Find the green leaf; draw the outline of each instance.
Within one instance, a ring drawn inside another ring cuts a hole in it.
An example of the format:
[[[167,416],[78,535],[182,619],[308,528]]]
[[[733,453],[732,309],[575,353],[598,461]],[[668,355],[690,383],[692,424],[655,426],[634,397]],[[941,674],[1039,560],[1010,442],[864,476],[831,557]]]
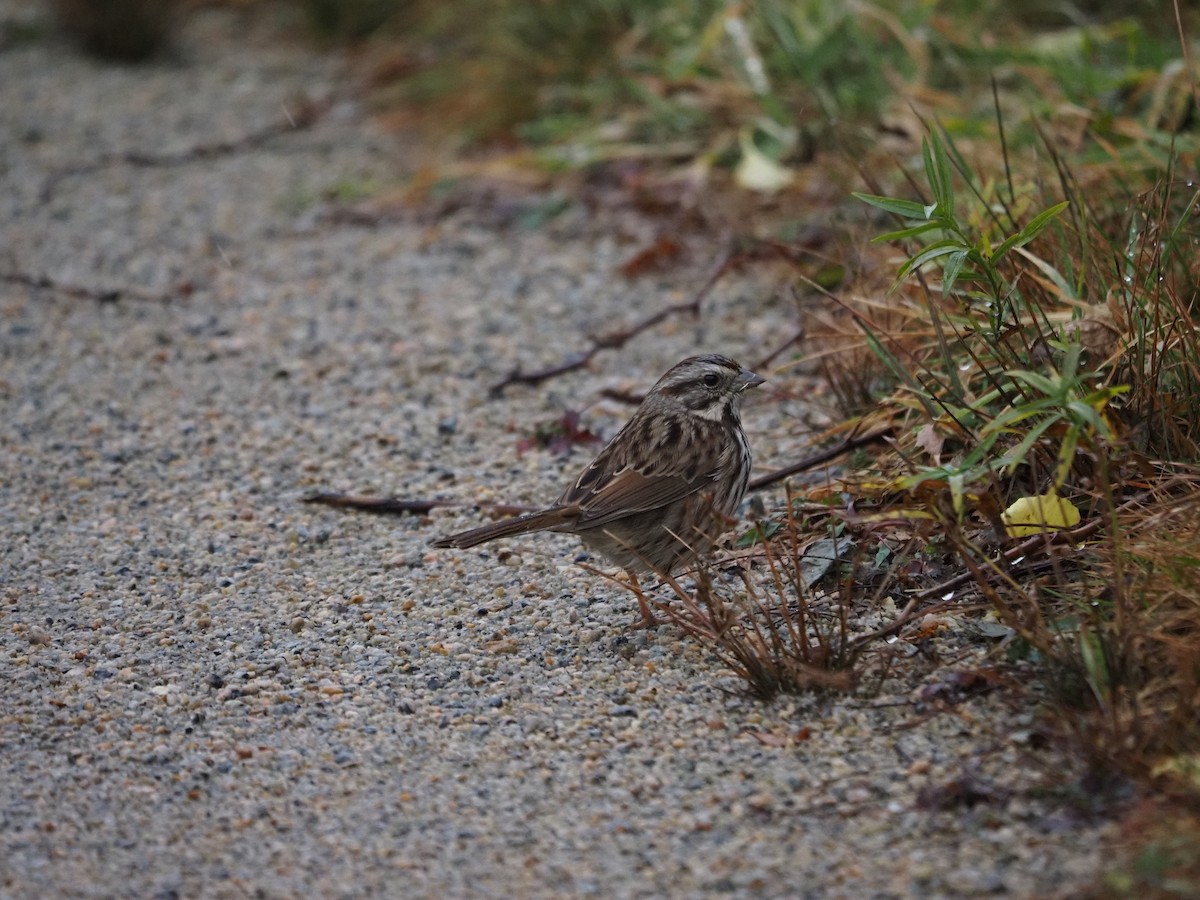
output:
[[[739,537],[736,543],[736,547],[741,549],[753,546],[759,543],[764,543],[778,532],[782,527],[782,522],[773,520],[754,525]]]
[[[1075,456],[1080,436],[1079,428],[1070,428],[1067,432],[1060,445],[1054,479],[1054,488],[1061,488],[1065,482]]]
[[[1102,414],[1111,399],[1124,393],[1130,389],[1128,385],[1116,385],[1106,387],[1090,393],[1081,401],[1073,401],[1071,407],[1076,403],[1081,403],[1086,407],[1087,413],[1081,412],[1099,433],[1108,441],[1114,440],[1114,436],[1108,423]]]
[[[926,175],[932,189],[936,203],[943,216],[952,218],[954,214],[954,205],[953,178],[950,162],[939,134],[935,130],[923,142],[922,149]]]
[[[1017,467],[1023,463],[1033,445],[1040,439],[1048,428],[1055,423],[1056,419],[1047,418],[1041,422],[1028,432],[1019,444],[1004,455],[1006,473],[1011,474]]]
[[[944,266],[942,281],[942,296],[949,296],[968,256],[968,250],[959,250],[950,254]]]
[[[1043,211],[1028,223],[1016,234],[1009,237],[991,251],[991,259],[996,263],[1001,259],[1012,249],[1023,246],[1035,238],[1050,222],[1054,218],[1069,206],[1069,201],[1064,201]]]
[[[933,221],[923,223],[912,227],[890,232],[872,238],[872,243],[885,243],[910,238],[934,230],[939,230],[943,228],[942,222]]]
[[[961,242],[955,239],[945,239],[931,244],[903,264],[897,274],[898,280],[903,279],[906,275],[915,270],[925,263],[937,258],[959,251],[962,247]]]
[[[867,344],[874,354],[879,358],[898,381],[906,385],[911,390],[921,403],[927,414],[931,417],[937,417],[938,411],[931,402],[928,393],[905,366],[885,347],[865,321],[861,317],[857,317],[856,322],[863,331]]]
[[[1087,681],[1097,700],[1102,704],[1106,704],[1111,691],[1111,681],[1102,642],[1098,635],[1086,628],[1081,627],[1078,638],[1081,659],[1086,673]]]
[[[1085,423],[1092,428],[1099,431],[1107,437],[1108,428],[1097,408],[1084,401],[1075,400],[1067,404],[1068,411],[1072,414],[1075,422]]]
[[[1031,407],[1028,403],[1019,407],[1005,409],[984,425],[980,430],[980,435],[997,435],[1014,431],[1017,425],[1026,420],[1041,413],[1041,409]]]
[[[1051,281],[1065,298],[1076,300],[1080,299],[1080,292],[1073,286],[1066,279],[1058,270],[1042,259],[1031,257],[1030,261]]]
[[[899,361],[879,340],[872,330],[860,321],[859,325],[863,329],[865,338],[870,349],[879,358],[898,380],[919,393],[923,393],[920,386],[911,375],[905,367],[901,365]]]
[[[860,200],[885,211],[910,219],[927,219],[924,205],[916,202],[861,193],[853,191],[852,196]]]
[[[1061,392],[1057,383],[1039,373],[1023,370],[1013,370],[1008,373],[1010,377],[1024,382],[1042,394],[1048,396],[1059,396]]]
[[[964,501],[964,487],[965,475],[961,470],[951,475],[947,480],[951,495],[953,508],[959,521],[963,520],[965,506]]]

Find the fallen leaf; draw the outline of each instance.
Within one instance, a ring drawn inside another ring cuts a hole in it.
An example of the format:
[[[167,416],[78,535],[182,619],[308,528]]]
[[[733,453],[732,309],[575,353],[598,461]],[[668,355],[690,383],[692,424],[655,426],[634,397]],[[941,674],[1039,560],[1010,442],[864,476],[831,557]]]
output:
[[[745,129],[739,136],[741,158],[734,172],[735,180],[741,187],[762,193],[773,193],[789,185],[794,177],[792,172],[764,154],[755,145],[751,131]]]
[[[589,430],[580,426],[580,414],[573,410],[567,410],[556,420],[539,425],[532,436],[517,441],[517,451],[522,454],[533,449],[545,449],[558,456],[567,456],[574,445],[581,444],[599,443],[599,438]]]
[[[1001,518],[1010,537],[1023,537],[1043,532],[1075,527],[1082,518],[1077,508],[1068,501],[1059,497],[1052,491],[1046,494],[1019,498],[1002,513]]]
[[[680,257],[682,249],[678,242],[666,236],[660,236],[657,240],[637,253],[620,267],[621,274],[626,278],[631,279],[651,273],[664,271]]]
[[[935,425],[927,422],[918,432],[915,442],[917,446],[926,451],[935,466],[940,465],[941,455],[945,440],[944,436],[940,434]]]

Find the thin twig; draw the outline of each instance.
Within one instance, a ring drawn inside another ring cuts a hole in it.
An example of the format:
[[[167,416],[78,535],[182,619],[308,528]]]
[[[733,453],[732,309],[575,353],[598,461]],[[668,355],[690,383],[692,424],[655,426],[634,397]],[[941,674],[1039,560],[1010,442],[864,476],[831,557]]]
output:
[[[89,162],[67,167],[51,173],[40,191],[41,203],[49,202],[62,181],[67,178],[90,174],[113,165],[126,165],[138,168],[158,168],[187,164],[197,160],[210,159],[256,148],[278,136],[311,127],[332,104],[329,100],[319,102],[307,97],[299,97],[293,107],[285,106],[281,117],[257,130],[233,139],[197,145],[175,152],[151,152],[136,150],[106,154]]]
[[[699,316],[702,303],[724,275],[746,261],[767,258],[780,258],[793,265],[799,265],[802,260],[815,254],[811,248],[790,245],[777,241],[757,239],[737,250],[727,247],[703,284],[688,301],[670,306],[653,314],[629,327],[593,337],[589,347],[559,363],[545,368],[527,372],[517,368],[489,389],[489,396],[493,398],[500,395],[506,387],[515,384],[535,385],[563,374],[582,369],[601,351],[621,348],[632,339],[670,317],[681,314]],[[804,333],[803,328],[765,358],[768,362],[801,338]]]
[[[593,337],[589,348],[557,364],[541,369],[526,372],[518,368],[507,375],[489,389],[489,396],[494,398],[500,395],[506,387],[515,384],[535,385],[555,377],[584,368],[600,351],[620,348],[633,338],[674,315],[689,314],[698,317],[701,310],[701,304],[723,276],[741,260],[741,255],[727,250],[698,291],[687,301],[664,308],[629,327]]]
[[[779,356],[789,348],[797,344],[805,337],[807,330],[806,326],[802,323],[799,328],[767,354],[755,362],[752,368],[756,371],[762,371],[768,369]]]
[[[1190,50],[1190,45],[1183,22],[1178,0],[1174,0],[1173,8],[1180,41],[1181,52],[1185,65],[1185,71],[1188,76],[1187,81],[1190,87],[1194,109],[1200,109],[1200,97],[1196,84],[1196,77]]]
[[[456,501],[432,499],[417,499],[394,497],[374,497],[323,492],[304,497],[302,502],[378,514],[409,514],[424,515],[437,508],[480,508],[501,515],[516,515],[531,511],[534,507],[504,503],[489,503],[485,502],[467,503]]]
[[[94,301],[98,303],[114,303],[124,297],[151,302],[166,302],[177,296],[187,293],[191,289],[189,283],[185,281],[172,289],[162,292],[155,292],[129,285],[117,287],[91,287],[61,282],[47,275],[24,272],[2,272],[0,276],[0,282],[22,285],[34,289],[48,290],[65,296]]]
[[[786,467],[767,473],[752,480],[749,485],[749,490],[756,491],[801,472],[823,464],[845,453],[866,445],[883,441],[892,434],[893,429],[888,426],[861,436],[851,435],[835,446],[808,456]]]

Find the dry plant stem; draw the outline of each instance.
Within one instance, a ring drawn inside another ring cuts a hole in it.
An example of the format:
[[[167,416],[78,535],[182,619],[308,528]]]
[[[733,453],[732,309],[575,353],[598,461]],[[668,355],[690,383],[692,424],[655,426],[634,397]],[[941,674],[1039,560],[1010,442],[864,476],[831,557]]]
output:
[[[916,597],[912,597],[900,615],[893,622],[884,627],[857,638],[851,643],[851,649],[856,650],[874,641],[888,636],[898,631],[915,617],[920,600]],[[923,614],[929,612],[925,610]]]
[[[955,547],[959,558],[967,568],[972,579],[978,589],[997,612],[1004,613],[1005,606],[992,580],[988,576],[985,570],[990,570],[1001,582],[1006,583],[1011,590],[1019,592],[1021,588],[1012,577],[1000,567],[997,561],[987,559],[982,567],[972,556],[970,547],[957,532],[948,536]],[[1035,635],[1028,629],[1021,625],[1022,636],[1033,643]],[[1038,535],[1045,547],[1047,535]]]
[[[823,464],[845,453],[863,446],[884,441],[893,434],[893,429],[889,426],[860,436],[852,435],[833,447],[808,456],[784,468],[770,472],[751,480],[748,490],[755,491],[767,487],[791,476]]]
[[[436,508],[470,508],[485,509],[499,516],[517,515],[532,511],[534,506],[500,503],[463,503],[454,501],[431,499],[415,499],[395,497],[373,497],[332,493],[318,493],[304,497],[302,502],[378,514],[426,514]]]
[[[604,350],[621,348],[632,339],[674,315],[683,314],[700,315],[702,304],[723,276],[744,262],[770,256],[798,266],[803,255],[812,253],[802,248],[794,248],[778,242],[758,240],[745,250],[726,249],[703,284],[688,301],[664,308],[629,327],[593,337],[591,344],[587,349],[556,365],[527,372],[517,368],[489,389],[489,397],[497,397],[509,386],[515,384],[535,385],[555,377],[586,367],[594,357]],[[803,337],[806,330],[802,327],[764,359],[768,362],[794,344]]]
[[[1182,20],[1179,0],[1174,0],[1173,5],[1174,14],[1180,41],[1181,52],[1185,65],[1185,69],[1189,76],[1188,83],[1191,89],[1193,108],[1200,109],[1200,94],[1197,89],[1196,80],[1196,75],[1190,52],[1190,44]]]
[[[624,578],[620,575],[604,571],[583,562],[579,566],[587,572],[597,575],[628,591],[635,593],[642,608],[643,616],[655,625],[662,624],[648,608],[651,603],[666,615],[668,619],[695,636],[716,641],[728,626],[727,622],[718,623],[697,604],[692,594],[684,590],[677,578],[669,574],[660,575],[663,584],[667,585],[683,604],[686,615],[682,615],[667,603],[659,600],[646,598],[637,578]],[[701,570],[696,574],[699,581],[698,590],[706,590],[708,575]]]
[[[796,619],[787,614],[789,611],[786,603],[781,604],[790,639],[794,646],[801,647],[806,659],[810,651],[807,628],[807,605],[803,598],[801,582],[797,574],[800,568],[799,563],[796,537],[798,533],[794,512],[793,497],[789,489],[787,500],[787,525],[790,545],[794,551],[788,584],[795,592],[797,600]],[[769,541],[763,541],[764,556],[771,574],[777,596],[784,598],[785,584]],[[744,579],[749,587],[748,576],[744,575]],[[818,630],[818,641],[822,635]]]
[[[782,540],[762,542],[760,551],[767,568],[766,581],[762,586],[746,568],[739,572],[744,590],[737,603],[728,606],[719,593],[714,591],[706,568],[696,571],[696,591],[685,593],[673,584],[682,611],[666,607],[665,614],[719,657],[757,695],[767,699],[778,693],[815,689],[852,689],[856,676],[849,669],[855,654],[848,654],[847,617],[843,606],[836,626],[824,624],[812,612],[802,573],[803,540],[794,512],[788,518],[786,535]]]
[[[853,646],[858,647],[895,633],[919,616],[924,616],[956,605],[956,601],[945,601],[930,607],[921,607],[922,602],[938,597],[971,583],[984,584],[979,579],[986,579],[982,571],[968,570],[937,585],[914,594],[896,619],[888,625],[855,639]],[[990,562],[989,568],[1002,574],[1001,563],[1009,563],[1046,545],[1055,536],[1042,534],[1033,536],[1020,544],[1005,551],[997,559]],[[1069,538],[1073,541],[1089,535],[1098,528],[1098,520],[1068,532],[1058,533],[1064,543]]]
[[[733,632],[738,621],[734,614],[712,590],[707,571],[702,569],[697,574],[696,593],[685,592],[673,578],[669,582],[683,608],[682,612],[664,604],[663,609],[669,619],[703,644],[736,676],[746,682],[754,693],[767,700],[780,689],[778,671],[763,647],[745,634],[739,635]]]
[[[351,509],[381,514],[426,514],[436,508],[455,505],[449,501],[409,499],[394,497],[383,497],[379,498],[331,493],[319,493],[302,498],[304,503],[324,505],[336,508]]]
[[[801,325],[799,329],[778,345],[771,351],[763,357],[756,361],[752,367],[757,371],[761,371],[769,368],[777,358],[789,348],[801,341],[805,336],[807,332],[806,326]]]
[[[175,290],[158,293],[131,286],[101,288],[67,284],[54,279],[49,276],[15,271],[0,274],[0,281],[20,285],[37,290],[46,290],[68,297],[93,301],[99,303],[114,303],[121,299],[126,298],[154,303],[167,303],[179,296],[185,290],[182,285]]]
[[[61,181],[70,177],[89,174],[114,165],[127,165],[142,168],[166,167],[187,164],[198,160],[215,158],[254,149],[279,136],[313,126],[334,103],[330,98],[319,102],[302,95],[291,105],[284,107],[283,114],[279,119],[239,138],[207,144],[200,144],[178,152],[168,153],[154,153],[136,150],[106,155],[90,162],[68,167],[50,174],[40,192],[40,201],[45,204],[51,200]]]
[[[515,384],[537,385],[546,380],[586,367],[591,360],[603,350],[621,348],[633,338],[676,314],[690,314],[698,317],[704,300],[723,276],[741,260],[742,256],[727,249],[700,289],[687,301],[664,308],[628,328],[593,337],[591,345],[588,349],[556,365],[528,372],[518,369],[511,372],[489,389],[489,396],[494,398],[500,395],[506,387]]]

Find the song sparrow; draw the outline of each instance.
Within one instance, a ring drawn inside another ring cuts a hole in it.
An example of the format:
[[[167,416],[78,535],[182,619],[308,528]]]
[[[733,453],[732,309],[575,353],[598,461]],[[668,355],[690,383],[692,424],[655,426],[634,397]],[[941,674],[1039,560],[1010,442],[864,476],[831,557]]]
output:
[[[765,380],[724,355],[703,355],[683,359],[658,380],[629,421],[550,507],[444,537],[432,543],[438,548],[469,548],[495,539],[544,530],[573,533],[631,575],[646,624],[655,622],[648,605],[636,587],[637,572],[668,573],[712,547],[721,517],[731,516],[746,492],[753,458],[738,416],[744,392]]]

